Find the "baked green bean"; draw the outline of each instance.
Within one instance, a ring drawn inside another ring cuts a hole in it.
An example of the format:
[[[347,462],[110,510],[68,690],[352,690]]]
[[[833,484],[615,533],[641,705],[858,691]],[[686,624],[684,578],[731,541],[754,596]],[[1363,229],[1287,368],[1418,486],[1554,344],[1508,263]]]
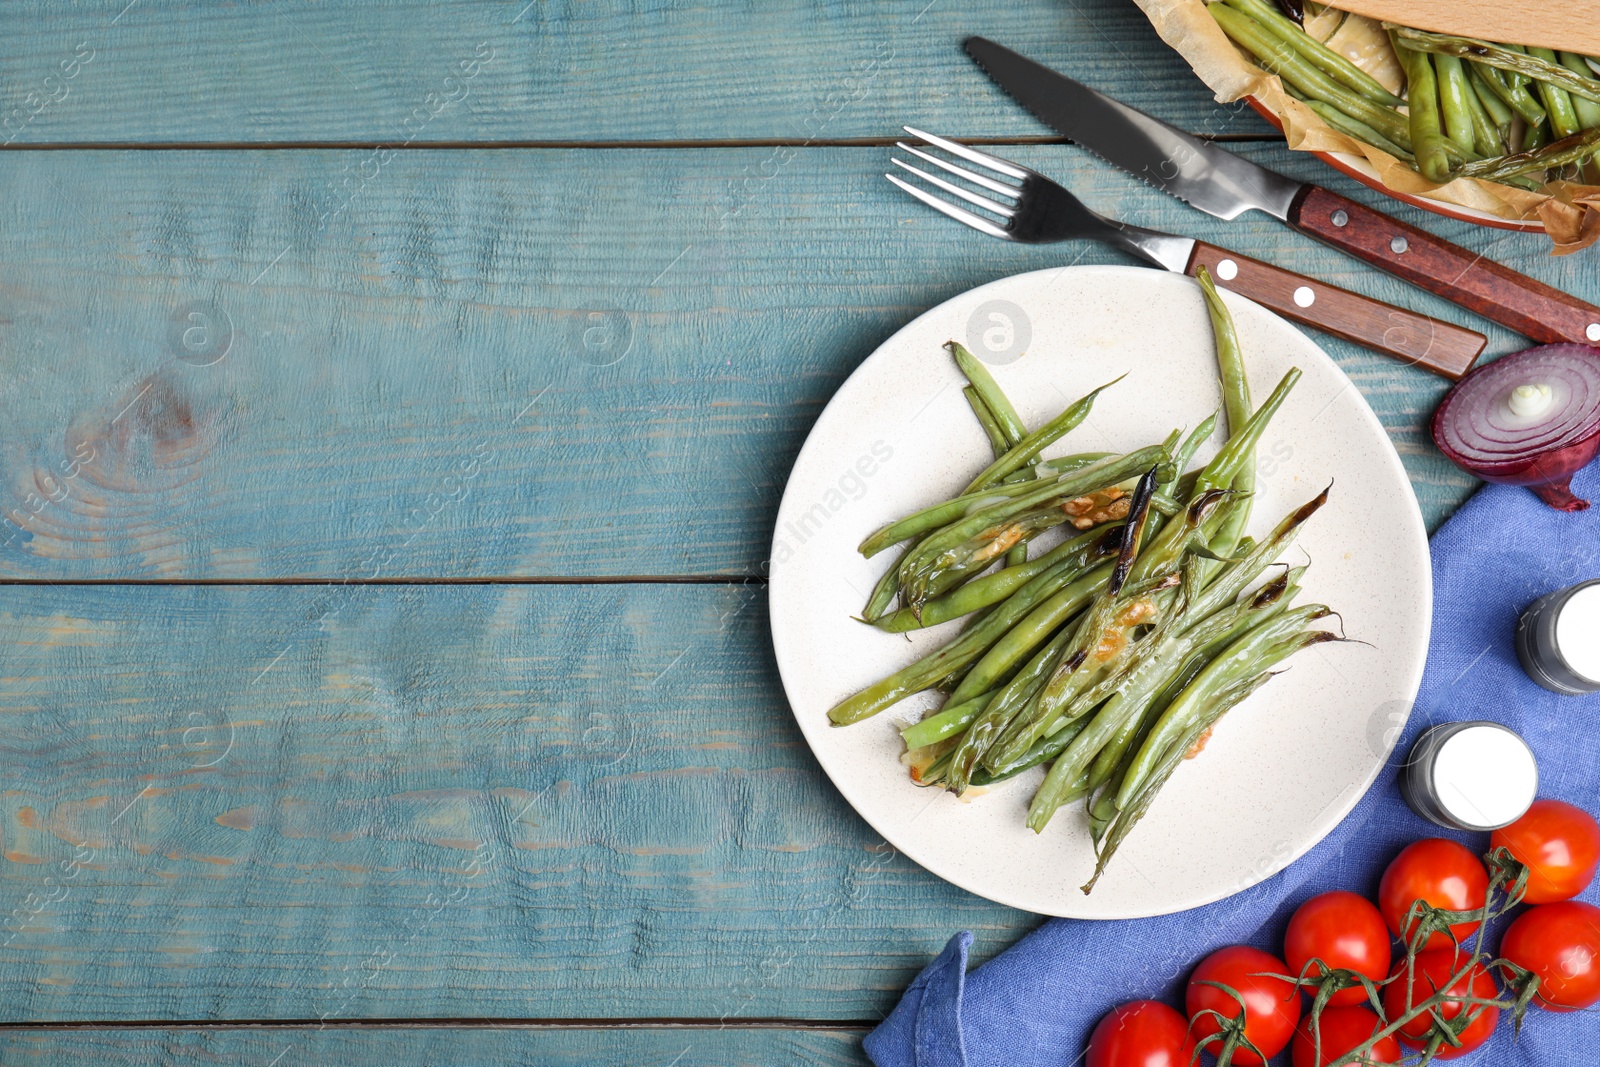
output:
[[[1323,43],[1315,39],[1264,0],[1224,0],[1229,4],[1254,19],[1325,74],[1361,96],[1380,106],[1397,107],[1404,102],[1391,93],[1372,77]]]
[[[1467,101],[1470,90],[1467,83],[1461,59],[1453,56],[1441,55],[1433,58],[1442,124],[1446,136],[1464,151],[1475,152],[1476,138]]]
[[[1332,128],[1353,138],[1378,148],[1407,163],[1415,163],[1415,157],[1412,152],[1391,141],[1371,127],[1347,115],[1336,108],[1321,101],[1307,100],[1307,105]]]
[[[1473,61],[1470,65],[1472,75],[1508,110],[1520,116],[1532,126],[1545,122],[1546,114],[1544,110],[1522,85],[1512,83],[1500,69]]]
[[[937,712],[929,715],[917,723],[902,729],[901,736],[908,750],[924,747],[944,740],[962,731],[977,717],[994,694],[990,692],[956,705],[948,704]]]
[[[1201,267],[1195,274],[1205,299],[1212,328],[1219,375],[1230,436],[1249,425],[1253,412],[1241,348],[1232,316],[1205,268]],[[1229,511],[1212,541],[1211,547],[1222,556],[1232,552],[1249,519],[1256,477],[1256,461],[1252,446],[1242,458],[1229,486],[1241,497]],[[1204,576],[1211,568],[1201,566],[1200,573]]]
[[[1165,711],[1140,748],[1117,795],[1117,808],[1126,810],[1139,787],[1152,771],[1170,744],[1190,728],[1202,714],[1206,705],[1228,687],[1265,669],[1267,653],[1285,639],[1304,632],[1309,623],[1327,615],[1327,609],[1320,605],[1309,605],[1285,612],[1265,625],[1250,631],[1233,643],[1205,667]]]
[[[1473,148],[1477,155],[1487,158],[1502,154],[1507,151],[1504,133],[1482,100],[1479,91],[1475,88],[1470,71],[1463,63],[1462,76],[1464,86],[1463,99],[1470,118],[1473,136]]]
[[[1452,177],[1440,115],[1440,100],[1434,66],[1428,53],[1408,47],[1396,35],[1393,39],[1396,52],[1407,75],[1410,143],[1420,173],[1431,182],[1444,183]]]
[[[1211,730],[1224,714],[1270,679],[1270,672],[1261,672],[1255,676],[1238,683],[1212,699],[1188,731],[1163,753],[1163,757],[1147,777],[1127,809],[1119,809],[1111,823],[1099,839],[1095,871],[1088,882],[1080,888],[1086,895],[1090,894],[1128,833],[1146,813],[1155,796],[1193,747]]]
[[[1072,644],[1084,623],[1080,621],[1062,626],[1058,634],[1034,654],[1024,667],[990,700],[962,736],[952,753],[950,766],[946,774],[946,783],[958,792],[966,787],[979,760],[993,740],[1024,709],[1058,664],[1065,649]]]
[[[886,614],[894,602],[899,590],[899,568],[915,544],[911,544],[879,578],[863,610],[861,618],[863,622],[874,623]]]
[[[991,687],[1019,661],[1092,600],[1105,580],[1109,578],[1112,564],[1105,563],[1070,583],[1036,607],[988,649],[951,695],[951,700],[964,700]]]
[[[1486,113],[1496,129],[1500,148],[1498,154],[1509,150],[1511,129],[1515,113],[1486,83],[1475,66],[1469,65],[1467,73],[1469,82],[1482,110]]]
[[[1558,141],[1542,144],[1516,154],[1464,165],[1461,169],[1462,175],[1497,180],[1582,162],[1600,150],[1600,126]]]
[[[1033,457],[1077,426],[1088,416],[1098,395],[1121,379],[1121,377],[1095,389],[1069,406],[1051,421],[1026,436],[975,478],[963,492],[970,493],[982,489],[1032,461]]]
[[[987,390],[970,383],[963,392],[990,441],[992,452],[997,460],[1026,434],[1025,428],[1004,394],[982,366],[956,341],[946,343],[957,356],[957,361],[972,383],[981,381],[973,375],[978,372]],[[1006,553],[1006,566],[1014,566],[1027,562],[1028,544],[1020,543]],[[1001,484],[1035,480],[1036,471],[1023,468],[1006,476]],[[969,372],[963,357],[976,369]]]
[[[1037,558],[969,581],[946,595],[931,599],[923,605],[920,618],[908,608],[901,609],[876,621],[873,625],[888,632],[907,632],[940,624],[1004,600],[1033,578],[1058,563],[1069,558],[1075,560],[1081,569],[1111,554],[1111,546],[1101,546],[1107,535],[1108,527],[1098,527],[1066,541]]]
[[[1011,778],[1057,757],[1087,725],[1087,720],[1078,720],[1034,745],[1019,764],[1002,772],[995,772],[985,767],[980,767],[973,773],[971,784],[975,786],[986,786]],[[1074,794],[1069,790],[1069,800],[1087,793],[1087,778],[1085,774],[1076,785],[1082,790]]]
[[[1181,473],[1192,460],[1194,455],[1203,444],[1211,438],[1215,431],[1217,423],[1217,413],[1214,412],[1205,419],[1185,438],[1173,454],[1173,465]],[[1180,485],[1184,478],[1180,477]]]
[[[1600,104],[1582,96],[1573,96],[1572,100],[1577,117],[1583,129],[1590,129],[1600,126]],[[1580,74],[1590,70],[1585,58],[1577,53],[1562,51],[1559,55],[1559,62],[1570,70]]]
[[[1573,102],[1573,97],[1566,89],[1547,81],[1539,81],[1538,89],[1549,116],[1552,135],[1558,139],[1572,136],[1582,131]],[[1554,51],[1547,49],[1531,47],[1526,49],[1526,54],[1558,67],[1559,60]]]
[[[963,394],[990,443],[993,454],[997,457],[1004,454],[1009,448],[1012,442],[1008,441],[1005,434],[991,410],[984,402],[976,389],[969,385],[963,388]]]
[[[1195,487],[1195,495],[1202,495],[1210,490],[1230,487],[1243,468],[1252,461],[1255,448],[1261,436],[1300,378],[1302,373],[1298,368],[1291,367],[1283,376],[1266,401],[1237,429],[1230,427],[1230,437],[1224,446],[1203,469]]]
[[[1312,98],[1322,100],[1377,129],[1391,140],[1409,147],[1410,135],[1405,119],[1392,109],[1373,103],[1335,81],[1303,59],[1292,49],[1247,15],[1222,3],[1212,3],[1206,8],[1227,35],[1261,62],[1263,67]]]
[[[1390,28],[1391,35],[1411,50],[1458,57],[1526,76],[1530,80],[1555,85],[1571,93],[1600,103],[1600,79],[1585,76],[1557,62],[1514,47],[1462,36],[1438,33],[1397,26]]]
[[[946,343],[946,348],[952,355],[961,371],[992,415],[1003,432],[1001,436],[1006,440],[1008,448],[1025,437],[1028,431],[1014,408],[985,365],[960,343],[952,340]]]
[[[1080,596],[1085,603],[1097,584],[1109,576],[1111,565],[1107,563],[1061,587],[1072,564],[1069,559],[1036,577],[974,626],[943,647],[844,700],[828,712],[834,725],[847,725],[875,715],[910,694],[929,689],[981,657],[1039,603],[1059,592]],[[992,684],[969,688],[951,696],[954,703],[965,700],[991,688]]]

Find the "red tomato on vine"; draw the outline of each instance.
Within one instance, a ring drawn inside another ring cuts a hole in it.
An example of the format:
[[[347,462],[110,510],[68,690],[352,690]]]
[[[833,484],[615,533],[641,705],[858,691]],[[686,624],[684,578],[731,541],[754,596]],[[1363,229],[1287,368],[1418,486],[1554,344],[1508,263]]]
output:
[[[1600,863],[1600,825],[1590,814],[1575,806],[1558,800],[1542,799],[1534,802],[1526,814],[1509,826],[1492,832],[1491,848],[1504,847],[1530,870],[1523,902],[1533,904],[1549,903],[1574,898],[1591,884]]]
[[[1317,958],[1331,968],[1353,971],[1379,983],[1389,972],[1391,960],[1391,935],[1377,907],[1363,897],[1347,891],[1332,891],[1311,898],[1299,907],[1290,921],[1285,939],[1284,953],[1290,975],[1316,977],[1324,973],[1320,967],[1308,973],[1305,965]],[[1334,994],[1327,1003],[1332,1007],[1360,1005],[1367,1002],[1366,991],[1357,985]]]
[[[1301,1013],[1299,987],[1280,978],[1264,977],[1268,974],[1288,974],[1286,964],[1270,954],[1247,946],[1232,946],[1218,950],[1205,958],[1191,975],[1186,992],[1186,1007],[1197,1043],[1215,1055],[1223,1045],[1222,1022],[1208,1010],[1232,1020],[1241,1016],[1241,1003],[1222,989],[1204,983],[1215,982],[1237,991],[1243,999],[1243,1035],[1268,1060],[1287,1047]],[[1233,1063],[1253,1067],[1265,1061],[1241,1045],[1233,1056]]]
[[[1185,1017],[1173,1008],[1160,1002],[1139,1000],[1116,1007],[1099,1021],[1089,1040],[1086,1067],[1190,1067],[1194,1049]]]
[[[1487,897],[1489,876],[1481,860],[1464,846],[1452,840],[1433,838],[1414,842],[1399,853],[1384,872],[1379,887],[1379,908],[1390,931],[1407,941],[1402,925],[1413,903],[1419,899],[1437,908],[1456,911],[1474,911],[1482,908]],[[1442,931],[1433,931],[1422,948],[1430,950],[1452,948],[1451,937]],[[1464,920],[1449,927],[1458,941],[1467,939],[1477,927],[1477,922]]]
[[[1443,1044],[1436,1055],[1437,1059],[1451,1059],[1470,1053],[1488,1040],[1498,1022],[1499,1008],[1491,1006],[1480,1009],[1457,998],[1494,999],[1499,993],[1492,976],[1475,961],[1462,977],[1452,982],[1452,977],[1466,966],[1468,955],[1447,948],[1420,952],[1415,956],[1414,969],[1408,979],[1406,962],[1402,960],[1394,969],[1394,980],[1384,989],[1383,1006],[1387,1017],[1393,1022],[1411,1013],[1441,991],[1447,996],[1436,1011],[1447,1022],[1459,1020],[1475,1011],[1479,1013],[1459,1032],[1460,1048]],[[1404,1044],[1420,1048],[1427,1044],[1434,1026],[1431,1012],[1419,1016],[1401,1028],[1398,1035]]]
[[[1563,1012],[1586,1008],[1600,1001],[1600,908],[1578,901],[1564,901],[1536,906],[1522,915],[1507,929],[1501,944],[1501,956],[1537,974],[1540,982],[1535,1002],[1547,1010]]]
[[[1326,1067],[1346,1054],[1366,1043],[1386,1026],[1368,1007],[1336,1007],[1326,1009],[1319,1018],[1321,1056],[1317,1055],[1317,1037],[1312,1033],[1310,1016],[1300,1022],[1293,1040],[1292,1051],[1292,1067]],[[1400,1064],[1403,1052],[1393,1034],[1375,1041],[1359,1064]]]

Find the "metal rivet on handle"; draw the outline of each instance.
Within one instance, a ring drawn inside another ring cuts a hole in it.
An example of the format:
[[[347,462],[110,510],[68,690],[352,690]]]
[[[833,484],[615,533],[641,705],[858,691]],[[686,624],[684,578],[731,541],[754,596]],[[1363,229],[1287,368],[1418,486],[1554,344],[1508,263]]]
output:
[[[1402,235],[1394,237],[1390,243],[1391,251],[1397,254],[1402,254],[1408,251],[1409,245],[1407,239]]]
[[[1309,287],[1305,286],[1301,286],[1294,291],[1293,298],[1296,305],[1302,308],[1308,308],[1315,302],[1315,292]]]
[[[1332,224],[1337,227],[1343,227],[1347,225],[1349,221],[1349,217],[1346,211],[1340,209],[1333,212],[1330,217]]]
[[[1236,278],[1238,274],[1238,266],[1232,259],[1224,259],[1218,262],[1216,269],[1216,273],[1219,278],[1225,281],[1230,281]]]
[[[1600,323],[1590,323],[1586,330],[1586,337],[1591,341],[1600,343]]]

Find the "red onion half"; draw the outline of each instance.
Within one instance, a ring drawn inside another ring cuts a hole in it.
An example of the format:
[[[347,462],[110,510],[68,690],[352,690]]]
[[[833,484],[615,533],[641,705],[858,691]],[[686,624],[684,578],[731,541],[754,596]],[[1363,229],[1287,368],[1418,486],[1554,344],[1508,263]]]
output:
[[[1565,511],[1585,510],[1590,504],[1570,493],[1570,478],[1600,452],[1600,349],[1578,344],[1553,344],[1513,353],[1476,369],[1451,388],[1433,416],[1432,433],[1436,444],[1453,462],[1486,481],[1527,486],[1550,506]]]

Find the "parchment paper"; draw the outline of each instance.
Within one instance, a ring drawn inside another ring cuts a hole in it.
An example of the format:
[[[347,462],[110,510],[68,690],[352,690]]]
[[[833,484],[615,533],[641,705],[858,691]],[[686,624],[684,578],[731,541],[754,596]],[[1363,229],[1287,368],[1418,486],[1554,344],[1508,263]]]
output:
[[[1223,34],[1201,0],[1135,0],[1161,37],[1187,60],[1222,104],[1250,97],[1267,111],[1284,132],[1290,150],[1340,152],[1367,159],[1388,189],[1471,208],[1508,220],[1538,220],[1552,240],[1554,254],[1569,254],[1600,241],[1600,187],[1555,181],[1537,193],[1479,179],[1461,178],[1437,186],[1388,153],[1353,139],[1329,127],[1314,112],[1286,92],[1278,76],[1261,69]],[[1383,51],[1344,49],[1348,58],[1394,89],[1395,59],[1385,44]],[[1358,14],[1345,21],[1351,35],[1382,34],[1375,24]]]

